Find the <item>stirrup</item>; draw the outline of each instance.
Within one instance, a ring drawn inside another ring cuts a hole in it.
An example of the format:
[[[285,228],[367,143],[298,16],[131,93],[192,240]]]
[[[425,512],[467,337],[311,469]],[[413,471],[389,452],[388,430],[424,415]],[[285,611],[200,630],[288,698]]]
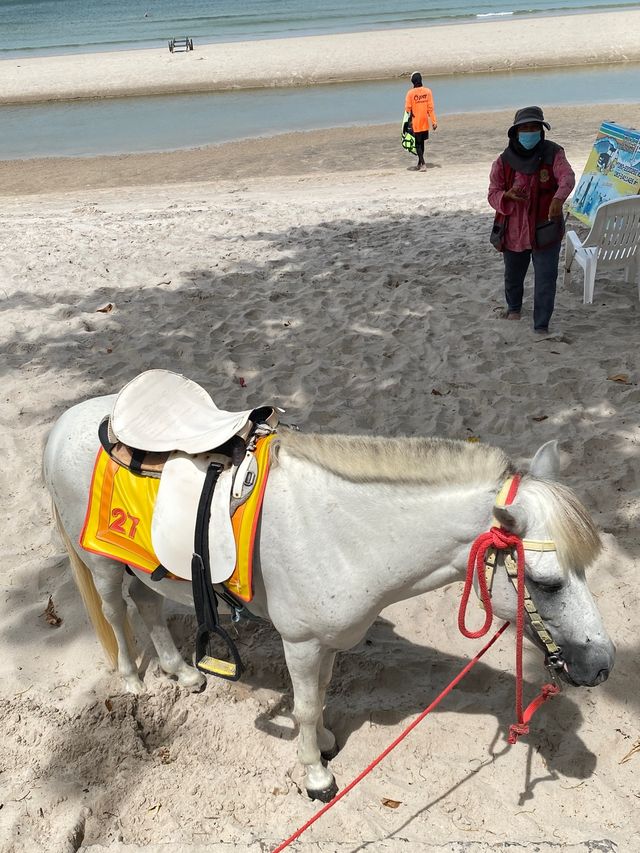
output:
[[[206,674],[213,675],[232,681],[238,681],[242,674],[243,666],[239,653],[235,644],[229,635],[221,626],[217,625],[211,631],[202,625],[197,631],[195,655],[196,668]],[[218,658],[210,655],[212,634],[216,634],[224,641],[227,651],[231,653],[231,659]]]

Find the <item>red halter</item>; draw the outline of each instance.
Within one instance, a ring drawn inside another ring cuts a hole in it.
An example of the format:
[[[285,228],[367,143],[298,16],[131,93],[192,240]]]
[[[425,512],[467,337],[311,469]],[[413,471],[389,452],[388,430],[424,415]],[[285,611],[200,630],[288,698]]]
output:
[[[479,535],[472,544],[468,560],[466,577],[458,614],[458,628],[464,636],[473,639],[484,636],[488,631],[493,620],[493,612],[491,598],[484,569],[487,549],[493,548],[499,551],[516,551],[517,561],[517,605],[516,628],[516,694],[515,707],[517,722],[510,726],[508,741],[513,744],[517,742],[518,737],[529,733],[529,721],[537,709],[551,696],[559,692],[559,687],[553,684],[544,684],[539,695],[522,711],[523,693],[522,653],[525,611],[525,560],[523,540],[516,534],[510,532],[499,526],[492,526],[489,531]],[[485,611],[485,622],[479,630],[471,631],[466,627],[466,612],[475,574],[477,578],[480,598]],[[503,506],[513,503],[521,479],[520,475],[515,475],[512,479]]]

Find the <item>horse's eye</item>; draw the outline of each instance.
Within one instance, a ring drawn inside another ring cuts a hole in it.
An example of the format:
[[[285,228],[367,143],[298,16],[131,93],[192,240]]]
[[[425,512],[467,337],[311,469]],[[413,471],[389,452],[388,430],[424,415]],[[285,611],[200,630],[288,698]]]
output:
[[[552,583],[554,582],[547,583],[539,582],[535,582],[536,587],[542,592],[546,594],[555,594],[561,591],[564,586],[560,583]]]

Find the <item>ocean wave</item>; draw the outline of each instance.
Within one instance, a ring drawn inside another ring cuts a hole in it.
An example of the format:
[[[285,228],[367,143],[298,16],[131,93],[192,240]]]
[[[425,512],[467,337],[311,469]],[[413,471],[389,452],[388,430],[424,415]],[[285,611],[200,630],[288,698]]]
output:
[[[638,8],[640,0],[473,0],[435,0],[430,4],[413,0],[355,0],[347,5],[337,0],[248,0],[239,8],[236,0],[218,0],[212,5],[209,0],[184,0],[178,5],[172,0],[154,0],[143,18],[140,10],[145,6],[121,4],[121,0],[67,0],[63,3],[35,3],[31,0],[10,0],[10,10],[5,10],[0,35],[0,60],[21,55],[44,55],[157,47],[165,45],[168,38],[181,33],[187,33],[197,44],[287,38],[299,36],[406,28],[540,16]]]

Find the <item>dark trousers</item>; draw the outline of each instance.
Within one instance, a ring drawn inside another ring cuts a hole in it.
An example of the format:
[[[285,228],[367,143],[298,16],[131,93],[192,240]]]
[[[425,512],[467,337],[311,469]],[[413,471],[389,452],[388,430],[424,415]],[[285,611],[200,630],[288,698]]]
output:
[[[414,134],[415,141],[416,151],[418,158],[418,163],[420,164],[424,163],[424,154],[425,142],[429,136],[429,131],[415,131]]]
[[[547,329],[554,309],[560,250],[562,244],[558,243],[550,247],[539,250],[527,250],[520,252],[504,250],[503,254],[505,270],[505,294],[508,312],[521,312],[525,278],[531,260],[533,260],[534,274],[534,307],[533,316],[535,329]]]

